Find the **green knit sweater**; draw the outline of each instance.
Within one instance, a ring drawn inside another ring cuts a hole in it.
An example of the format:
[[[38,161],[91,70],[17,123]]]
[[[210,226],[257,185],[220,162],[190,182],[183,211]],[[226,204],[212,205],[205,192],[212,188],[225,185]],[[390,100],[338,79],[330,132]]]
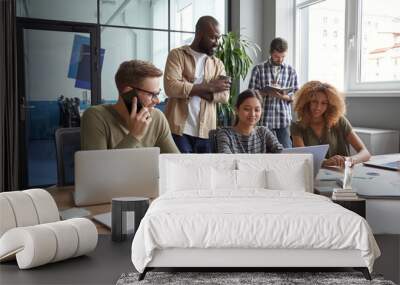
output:
[[[172,138],[168,123],[163,113],[156,108],[151,111],[152,120],[145,133],[143,138],[139,141],[130,135],[126,123],[116,110],[110,105],[98,105],[89,107],[84,113],[81,122],[81,150],[88,150],[114,149],[129,148],[152,147],[159,147],[161,153],[180,153]]]

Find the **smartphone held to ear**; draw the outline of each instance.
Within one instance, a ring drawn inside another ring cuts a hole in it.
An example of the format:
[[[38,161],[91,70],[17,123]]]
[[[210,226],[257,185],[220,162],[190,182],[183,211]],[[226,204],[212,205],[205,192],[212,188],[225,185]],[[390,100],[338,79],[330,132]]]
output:
[[[131,90],[124,93],[120,94],[122,98],[129,113],[129,115],[132,111],[132,101],[135,96],[137,99],[137,109],[136,111],[137,113],[141,110],[142,106],[137,93],[134,89]]]

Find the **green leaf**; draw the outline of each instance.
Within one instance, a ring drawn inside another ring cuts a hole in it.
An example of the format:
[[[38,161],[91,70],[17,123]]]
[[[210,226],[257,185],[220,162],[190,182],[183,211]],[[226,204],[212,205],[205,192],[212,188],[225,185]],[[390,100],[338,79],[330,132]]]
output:
[[[261,50],[261,48],[246,36],[240,35],[233,32],[229,32],[221,37],[217,48],[216,55],[224,64],[227,75],[232,76],[232,86],[231,86],[229,102],[226,104],[219,104],[217,108],[218,114],[222,114],[224,116],[232,116],[234,112],[234,107],[238,94],[238,87],[240,78],[244,79],[249,71],[253,61],[249,54],[253,54],[255,58]]]

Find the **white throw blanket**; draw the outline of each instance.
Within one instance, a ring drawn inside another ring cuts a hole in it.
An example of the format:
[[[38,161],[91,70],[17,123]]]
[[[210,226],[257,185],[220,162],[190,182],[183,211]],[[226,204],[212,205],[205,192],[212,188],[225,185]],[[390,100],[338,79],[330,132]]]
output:
[[[372,271],[374,260],[379,257],[380,252],[368,223],[360,216],[334,203],[327,198],[322,196],[304,192],[278,191],[255,189],[248,189],[239,191],[215,193],[208,196],[203,192],[200,196],[197,191],[172,192],[164,194],[153,202],[141,223],[134,238],[132,246],[132,261],[136,269],[141,273],[152,258],[155,249],[175,248],[247,248],[298,249],[359,249],[367,267]]]

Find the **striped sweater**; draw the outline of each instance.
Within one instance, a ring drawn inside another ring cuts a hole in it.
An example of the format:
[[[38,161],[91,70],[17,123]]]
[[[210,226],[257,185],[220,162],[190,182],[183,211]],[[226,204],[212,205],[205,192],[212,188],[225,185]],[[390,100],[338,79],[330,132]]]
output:
[[[216,134],[217,148],[217,153],[277,153],[281,152],[283,148],[276,137],[269,129],[263,126],[257,126],[249,136],[243,135],[240,134],[231,127],[227,127],[218,129]]]

